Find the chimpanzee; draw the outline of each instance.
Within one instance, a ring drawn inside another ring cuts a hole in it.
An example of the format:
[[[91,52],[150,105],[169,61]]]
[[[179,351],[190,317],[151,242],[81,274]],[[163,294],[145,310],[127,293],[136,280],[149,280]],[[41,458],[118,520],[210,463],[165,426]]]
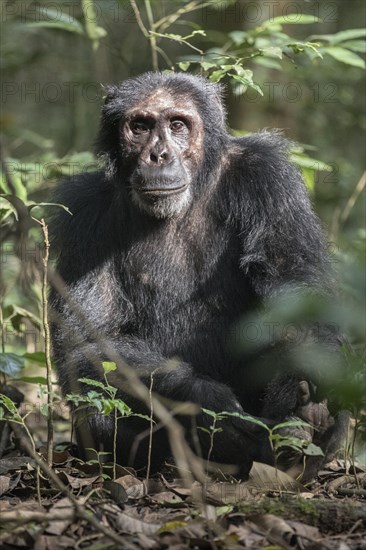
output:
[[[50,300],[53,314],[53,344],[60,384],[65,395],[72,391],[86,392],[91,388],[77,382],[82,376],[102,381],[102,362],[109,359],[101,352],[100,337],[111,345],[128,365],[134,367],[148,387],[153,372],[153,391],[167,399],[192,402],[210,411],[257,415],[268,420],[269,424],[299,417],[318,425],[320,443],[326,453],[339,442],[340,421],[334,420],[316,387],[319,383],[314,369],[297,368],[302,349],[283,342],[267,342],[265,349],[245,351],[245,337],[240,354],[233,343],[233,334],[244,317],[262,310],[276,297],[311,293],[327,294],[329,283],[326,243],[298,169],[288,160],[288,142],[277,132],[264,131],[244,137],[231,137],[226,126],[221,86],[195,75],[150,72],[107,88],[97,149],[105,167],[100,171],[82,174],[60,185],[54,200],[68,207],[73,215],[60,208],[51,225],[53,248],[58,254],[57,269],[66,287],[61,293],[52,288]],[[241,475],[246,475],[254,459],[271,462],[266,432],[253,423],[231,416],[223,420],[213,439],[212,462],[238,465]],[[147,437],[135,438],[149,428],[145,420],[131,416],[119,422],[117,442],[118,463],[142,468],[147,462]],[[113,418],[89,413],[82,431],[88,428],[97,448],[111,451],[113,440]],[[153,437],[152,465],[157,470],[170,453],[164,430],[157,430]],[[144,412],[144,407],[124,389],[123,373],[116,373],[112,383],[120,389],[118,394],[135,412]],[[320,330],[325,348],[333,348],[338,337],[332,330]],[[212,438],[198,428],[197,435],[203,455],[207,455]],[[208,428],[212,420],[206,412],[196,418],[197,425]],[[177,358],[176,368],[165,368],[170,358]],[[190,434],[187,417],[182,417],[189,438]]]

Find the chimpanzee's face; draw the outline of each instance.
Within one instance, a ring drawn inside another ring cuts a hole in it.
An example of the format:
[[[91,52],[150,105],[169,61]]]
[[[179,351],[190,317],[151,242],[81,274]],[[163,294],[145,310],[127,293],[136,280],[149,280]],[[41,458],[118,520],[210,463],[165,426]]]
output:
[[[133,106],[126,114],[121,125],[121,137],[123,154],[131,168],[130,183],[132,200],[142,209],[159,218],[172,217],[186,210],[192,201],[195,176],[203,158],[203,123],[193,102],[186,98],[174,97],[167,91],[159,89],[145,99],[145,101]]]

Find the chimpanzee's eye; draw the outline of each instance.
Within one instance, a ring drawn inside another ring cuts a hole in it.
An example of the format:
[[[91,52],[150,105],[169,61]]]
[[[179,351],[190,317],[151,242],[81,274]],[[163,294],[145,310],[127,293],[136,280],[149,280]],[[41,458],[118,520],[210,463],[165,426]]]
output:
[[[185,123],[180,119],[175,119],[170,122],[170,129],[175,132],[178,132],[182,130],[186,127]]]
[[[139,134],[144,133],[149,131],[149,127],[147,123],[145,121],[139,120],[134,120],[130,125],[131,129],[134,134]]]

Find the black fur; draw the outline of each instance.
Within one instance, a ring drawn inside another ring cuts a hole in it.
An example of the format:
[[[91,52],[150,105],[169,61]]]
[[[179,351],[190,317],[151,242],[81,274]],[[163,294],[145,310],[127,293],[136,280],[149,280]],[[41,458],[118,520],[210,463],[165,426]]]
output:
[[[298,406],[298,384],[304,377],[291,362],[287,349],[274,349],[272,354],[234,355],[231,344],[232,328],[245,314],[266,304],[267,300],[290,289],[295,294],[309,289],[325,294],[328,290],[328,265],[324,238],[299,172],[288,158],[288,143],[280,134],[267,131],[241,138],[232,138],[227,131],[220,87],[198,77],[186,74],[149,73],[107,89],[97,150],[105,162],[105,171],[82,175],[60,185],[54,200],[69,207],[74,216],[60,210],[51,225],[53,250],[58,254],[57,269],[66,284],[70,301],[51,291],[51,304],[54,312],[53,337],[54,352],[63,393],[81,390],[75,381],[81,377],[100,378],[99,361],[104,360],[83,318],[104,338],[108,339],[128,364],[134,366],[148,385],[150,372],[166,363],[167,358],[179,358],[178,368],[154,374],[154,391],[165,397],[196,402],[207,409],[264,415],[277,421],[295,413]],[[184,210],[163,220],[138,208],[131,199],[129,181],[133,163],[126,155],[120,135],[124,115],[134,104],[142,104],[156,89],[164,89],[175,98],[187,98],[196,108],[204,124],[204,155],[191,183],[193,200]],[[216,436],[212,459],[224,463],[236,463],[246,474],[254,457],[269,460],[265,434],[252,424],[228,419]],[[136,434],[148,428],[147,422],[130,419],[122,421],[118,442],[118,461],[127,464]],[[111,449],[113,421],[94,414],[89,420],[96,446]],[[164,435],[160,430],[156,435],[153,451],[153,465],[157,468],[170,453]],[[139,467],[146,465],[146,437],[134,456],[134,464]],[[120,396],[136,410],[144,409],[121,388]],[[207,453],[208,442],[204,433],[198,432],[203,453]],[[209,420],[204,416],[199,420],[207,425]]]

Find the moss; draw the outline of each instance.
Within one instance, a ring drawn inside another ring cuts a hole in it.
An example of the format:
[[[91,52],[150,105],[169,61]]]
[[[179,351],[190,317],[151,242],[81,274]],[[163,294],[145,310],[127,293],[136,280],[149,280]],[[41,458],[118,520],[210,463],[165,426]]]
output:
[[[296,496],[292,497],[286,496],[273,498],[266,497],[259,501],[242,503],[238,506],[239,510],[246,515],[257,513],[268,513],[289,518],[295,517],[304,516],[313,523],[317,523],[321,514],[317,506],[317,501],[306,500]]]

